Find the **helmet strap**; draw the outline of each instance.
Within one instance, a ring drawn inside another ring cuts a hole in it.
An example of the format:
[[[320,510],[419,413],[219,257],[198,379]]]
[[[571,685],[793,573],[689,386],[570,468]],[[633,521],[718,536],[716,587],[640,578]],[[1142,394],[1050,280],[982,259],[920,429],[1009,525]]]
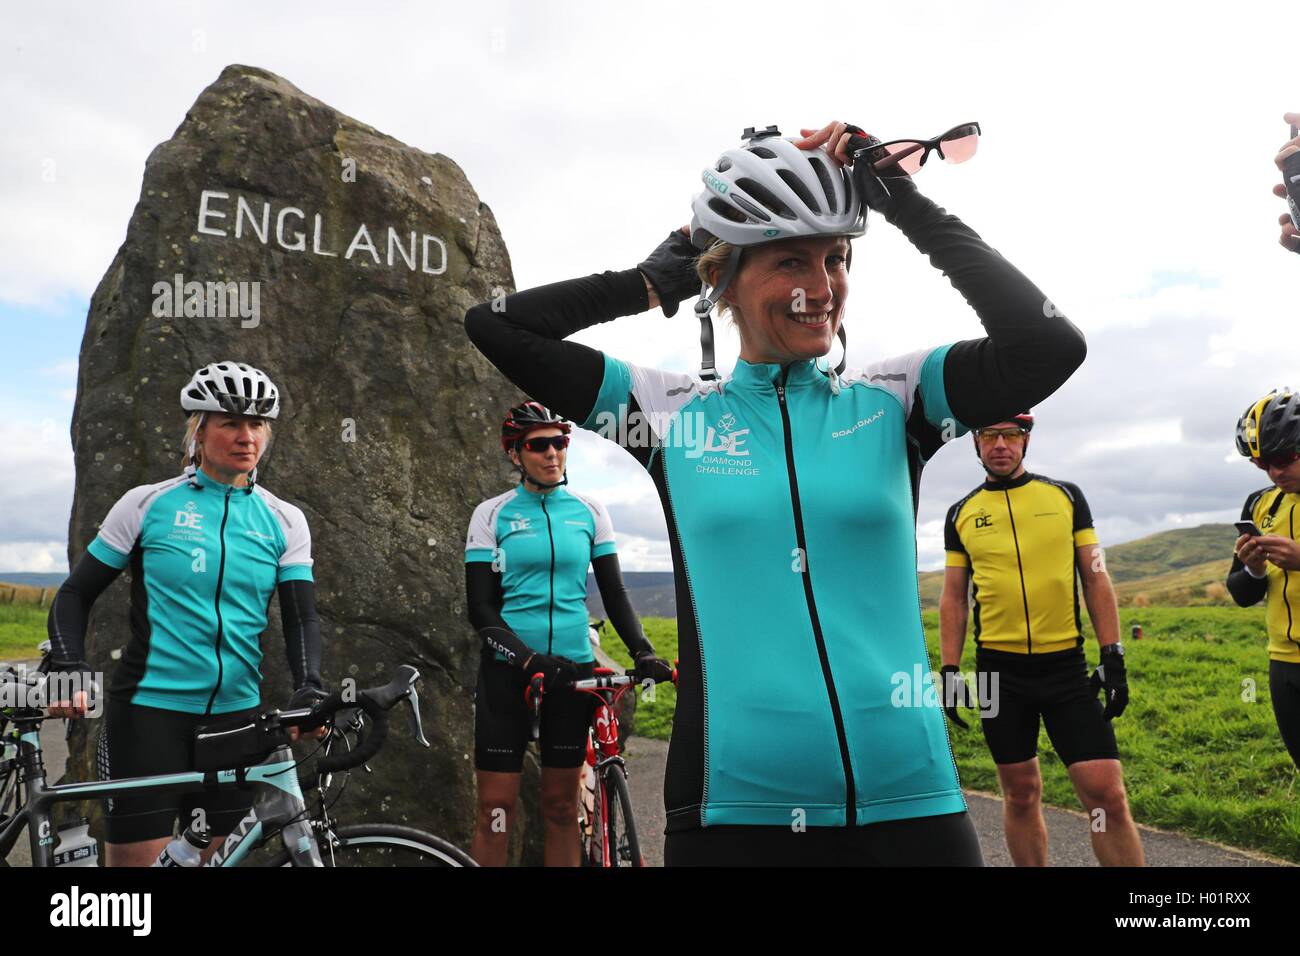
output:
[[[202,427],[206,418],[206,412],[201,412],[194,434],[191,438],[188,448],[188,462],[184,472],[192,487],[200,487],[196,478],[198,467],[196,443],[198,430]]]
[[[537,481],[526,469],[523,465],[521,460],[519,468],[522,479],[526,488],[529,483],[538,488],[544,490],[550,490],[567,484],[567,467],[560,482],[550,484]]]
[[[738,268],[743,249],[738,246],[733,246],[719,282],[710,293],[707,282],[701,285],[700,298],[695,305],[695,312],[701,323],[700,339],[702,358],[700,377],[705,380],[715,380],[719,378],[715,365],[715,358],[711,312],[730,284]]]

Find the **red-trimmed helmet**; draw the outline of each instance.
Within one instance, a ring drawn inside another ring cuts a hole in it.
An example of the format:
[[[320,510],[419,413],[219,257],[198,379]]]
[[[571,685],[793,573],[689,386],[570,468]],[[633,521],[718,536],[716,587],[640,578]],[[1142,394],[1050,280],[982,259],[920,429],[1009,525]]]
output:
[[[527,401],[510,409],[501,427],[501,445],[504,452],[514,448],[529,433],[538,429],[551,427],[560,428],[565,435],[571,432],[572,424],[564,420],[536,401]]]

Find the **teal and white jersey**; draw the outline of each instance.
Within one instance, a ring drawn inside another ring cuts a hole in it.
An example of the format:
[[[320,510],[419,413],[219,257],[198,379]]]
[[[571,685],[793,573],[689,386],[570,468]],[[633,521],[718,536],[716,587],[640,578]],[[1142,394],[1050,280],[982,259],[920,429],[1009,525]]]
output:
[[[96,559],[114,568],[129,568],[131,576],[131,638],[109,688],[112,697],[135,704],[190,713],[222,713],[256,706],[259,702],[261,650],[259,640],[266,627],[269,602],[279,581],[312,580],[311,539],[302,510],[272,495],[259,484],[250,489],[222,484],[199,470],[192,480],[184,476],[131,489],[113,506],[87,549]]]
[[[681,680],[665,785],[670,830],[710,825],[841,826],[965,811],[942,710],[935,703],[916,587],[915,504],[921,466],[944,443],[968,430],[954,419],[944,388],[945,345],[846,372],[836,388],[811,360],[786,366],[740,362],[724,381],[645,368],[604,356],[604,379],[585,427],[619,442],[649,471],[664,505],[676,575]]]
[[[616,553],[613,526],[605,509],[598,501],[560,486],[548,494],[535,493],[522,485],[479,504],[471,517],[465,549],[465,562],[491,562],[501,577],[503,596],[502,617],[513,632],[533,651],[565,657],[580,663],[594,659],[589,637],[586,595],[588,568],[594,558]]]

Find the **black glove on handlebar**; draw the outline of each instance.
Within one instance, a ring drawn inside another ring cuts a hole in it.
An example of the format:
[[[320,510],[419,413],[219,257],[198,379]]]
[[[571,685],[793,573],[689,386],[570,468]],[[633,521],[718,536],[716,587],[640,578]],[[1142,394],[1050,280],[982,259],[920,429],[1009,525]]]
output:
[[[305,684],[294,692],[290,699],[287,709],[291,710],[300,709],[310,709],[317,702],[324,699],[328,696],[322,689],[311,684]]]
[[[543,675],[545,686],[548,691],[559,689],[570,684],[579,677],[579,666],[573,661],[564,657],[534,653],[525,663],[524,669],[529,677],[539,672]]]
[[[679,230],[675,230],[637,267],[656,290],[664,314],[669,317],[674,316],[681,301],[698,296],[702,283],[695,269],[695,261],[700,254],[689,238]]]
[[[666,661],[656,656],[651,652],[644,652],[637,656],[634,665],[634,679],[639,685],[648,680],[656,683],[672,681],[672,666]]]

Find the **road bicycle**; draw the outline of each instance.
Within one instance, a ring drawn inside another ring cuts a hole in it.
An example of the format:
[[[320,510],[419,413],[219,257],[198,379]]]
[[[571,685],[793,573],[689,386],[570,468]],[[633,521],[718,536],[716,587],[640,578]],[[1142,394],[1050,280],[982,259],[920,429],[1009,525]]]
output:
[[[596,667],[592,678],[573,681],[565,686],[574,692],[590,694],[597,699],[588,731],[586,755],[579,793],[579,831],[582,848],[582,865],[602,867],[645,866],[639,843],[627,781],[628,773],[619,743],[618,703],[624,693],[638,685],[631,671],[620,674],[609,668]],[[532,736],[535,741],[539,736],[541,702],[545,692],[541,673],[532,678],[525,695],[533,709]],[[675,683],[678,675],[674,669],[671,680]]]
[[[271,712],[249,720],[247,726],[214,732],[209,736],[241,735],[235,742],[271,742],[264,755],[220,769],[47,786],[39,730],[49,715],[44,704],[49,656],[46,641],[41,666],[30,672],[8,667],[0,672],[0,743],[4,744],[0,765],[0,866],[10,866],[8,858],[23,830],[28,829],[32,866],[55,866],[56,835],[50,813],[54,804],[117,797],[130,793],[186,793],[251,786],[255,792],[253,806],[204,866],[476,866],[468,854],[442,838],[411,827],[382,823],[341,824],[329,814],[346,784],[346,779],[329,800],[334,775],[364,765],[380,751],[386,741],[388,712],[403,700],[409,704],[412,735],[425,747],[430,746],[422,733],[415,684],[420,672],[408,665],[398,666],[388,684],[363,690],[345,687],[307,708]],[[299,778],[298,764],[287,742],[288,727],[310,731],[325,725],[330,731],[314,755],[314,771]],[[316,794],[316,808],[309,810],[303,793]]]

